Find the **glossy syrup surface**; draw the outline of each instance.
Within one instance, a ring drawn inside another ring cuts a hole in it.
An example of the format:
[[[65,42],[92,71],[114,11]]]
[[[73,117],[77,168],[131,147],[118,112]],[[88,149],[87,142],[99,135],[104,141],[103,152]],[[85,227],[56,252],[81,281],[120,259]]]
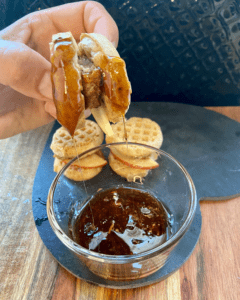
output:
[[[119,57],[103,56],[99,66],[103,72],[104,86],[104,91],[105,93],[111,101],[111,109],[114,111],[119,111],[124,116],[128,108],[130,103],[129,96],[131,92],[131,86],[126,73],[126,66],[124,60]]]
[[[85,248],[99,253],[111,255],[128,255],[140,253],[151,249],[161,244],[166,241],[167,235],[168,218],[166,212],[161,203],[154,197],[148,193],[136,189],[124,188],[116,188],[107,190],[100,192],[93,197],[76,218],[70,230],[72,235],[73,240]]]
[[[70,38],[60,39],[56,40],[54,44],[54,50],[51,55],[52,70],[51,71],[51,78],[53,90],[53,98],[57,111],[57,118],[60,124],[66,128],[69,132],[72,137],[78,123],[79,117],[83,112],[85,107],[83,95],[81,93],[81,79],[79,73],[79,71],[76,67],[73,62],[73,58],[76,54],[76,52],[72,42]]]

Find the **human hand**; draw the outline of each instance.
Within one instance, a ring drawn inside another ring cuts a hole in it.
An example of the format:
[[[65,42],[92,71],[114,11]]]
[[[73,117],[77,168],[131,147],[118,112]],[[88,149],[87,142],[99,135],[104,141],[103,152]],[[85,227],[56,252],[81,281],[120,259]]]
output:
[[[9,137],[41,126],[50,122],[56,118],[56,110],[52,98],[52,90],[50,72],[51,70],[49,44],[54,33],[70,31],[78,42],[81,32],[91,32],[100,33],[106,36],[116,47],[118,42],[118,29],[116,24],[112,18],[101,4],[97,2],[87,1],[82,2],[68,4],[32,13],[22,18],[0,32],[0,135],[0,139]]]

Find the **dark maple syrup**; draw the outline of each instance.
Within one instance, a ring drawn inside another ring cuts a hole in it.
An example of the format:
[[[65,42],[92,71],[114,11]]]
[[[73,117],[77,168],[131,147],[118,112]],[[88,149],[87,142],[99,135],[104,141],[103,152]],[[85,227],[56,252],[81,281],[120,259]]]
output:
[[[131,86],[127,76],[126,75],[126,66],[124,60],[119,57],[103,55],[101,60],[98,65],[103,72],[104,88],[105,93],[111,101],[111,109],[114,111],[121,112],[123,116],[130,105],[129,95],[131,92]]]
[[[76,54],[70,38],[58,38],[54,43],[54,47],[61,55],[56,55],[54,51],[51,55],[52,70],[51,71],[51,78],[53,90],[53,98],[57,111],[57,119],[61,125],[65,127],[69,132],[72,137],[76,127],[80,116],[83,112],[85,107],[83,95],[81,93],[81,84],[79,80],[79,72],[72,63],[72,59]]]
[[[166,241],[169,222],[168,221],[168,214],[162,204],[155,197],[148,193],[137,189],[123,188],[115,188],[99,192],[93,196],[88,203],[71,223],[72,224],[69,228],[73,240],[85,248],[99,253],[111,255],[128,255],[140,253],[151,249],[161,244]]]

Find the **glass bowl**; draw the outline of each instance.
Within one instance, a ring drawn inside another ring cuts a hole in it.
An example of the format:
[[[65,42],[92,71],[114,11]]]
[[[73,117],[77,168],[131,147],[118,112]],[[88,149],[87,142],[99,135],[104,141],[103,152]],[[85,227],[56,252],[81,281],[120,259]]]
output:
[[[149,275],[155,272],[165,265],[168,260],[174,259],[171,253],[174,248],[187,231],[193,219],[196,210],[197,202],[197,198],[194,184],[190,176],[184,167],[168,153],[150,146],[136,143],[130,143],[126,144],[122,142],[120,143],[104,144],[89,150],[77,156],[64,166],[62,170],[58,173],[53,181],[49,191],[47,202],[47,213],[50,224],[54,232],[62,243],[69,249],[95,274],[106,279],[119,281],[140,279]],[[167,215],[167,238],[160,244],[151,249],[137,254],[127,255],[111,255],[101,254],[83,247],[78,244],[72,239],[71,226],[75,216],[86,206],[90,198],[100,192],[108,189],[121,187],[125,188],[136,189],[146,192],[154,196],[162,205]],[[107,161],[112,146],[114,149],[137,150],[138,153],[155,153],[155,159],[159,165],[156,169],[149,170],[147,176],[140,180],[137,176],[134,181],[131,177],[127,179],[120,176],[114,172],[108,164],[104,166],[99,174],[90,180],[84,181],[74,181],[64,176],[64,172],[79,158],[88,155],[92,152],[101,150]]]

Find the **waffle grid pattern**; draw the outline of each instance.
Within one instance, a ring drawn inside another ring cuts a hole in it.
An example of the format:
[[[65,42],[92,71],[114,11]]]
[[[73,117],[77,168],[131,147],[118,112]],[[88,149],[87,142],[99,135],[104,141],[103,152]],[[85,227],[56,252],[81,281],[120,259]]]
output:
[[[62,145],[62,146],[69,145],[67,146],[81,145],[85,144],[91,141],[98,140],[101,134],[101,131],[97,125],[93,122],[89,120],[86,120],[85,125],[83,128],[76,130],[73,138],[70,136],[66,129],[62,127],[58,130],[57,134],[54,135],[54,142],[55,142]]]
[[[158,147],[159,141],[163,140],[162,139],[162,135],[160,127],[153,121],[149,119],[145,118],[141,119],[142,118],[131,118],[126,122],[126,126],[127,138],[129,142],[136,142],[146,144],[153,146]],[[125,140],[124,131],[124,127],[123,123],[118,123],[115,125],[113,125],[113,129],[118,139]]]

